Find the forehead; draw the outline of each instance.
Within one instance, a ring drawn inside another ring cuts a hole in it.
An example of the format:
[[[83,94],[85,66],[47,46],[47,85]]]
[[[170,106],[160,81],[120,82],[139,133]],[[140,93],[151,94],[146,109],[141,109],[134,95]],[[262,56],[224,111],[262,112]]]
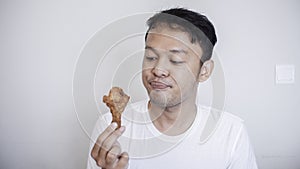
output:
[[[199,44],[200,43],[193,43],[191,42],[191,38],[189,34],[181,29],[171,28],[169,26],[165,25],[160,25],[149,30],[148,35],[146,41],[146,45],[151,47],[153,48],[165,50],[171,50],[175,48],[178,49],[182,49],[188,51],[188,53],[193,53],[199,56],[203,55],[202,54],[202,49]]]

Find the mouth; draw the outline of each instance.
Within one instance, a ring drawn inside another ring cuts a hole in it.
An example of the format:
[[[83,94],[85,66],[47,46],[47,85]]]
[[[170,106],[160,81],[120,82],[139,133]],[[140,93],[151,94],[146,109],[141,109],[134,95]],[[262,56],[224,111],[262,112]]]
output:
[[[150,81],[149,83],[152,88],[152,89],[157,90],[163,90],[168,88],[172,88],[172,86],[167,84],[163,82],[155,81]]]

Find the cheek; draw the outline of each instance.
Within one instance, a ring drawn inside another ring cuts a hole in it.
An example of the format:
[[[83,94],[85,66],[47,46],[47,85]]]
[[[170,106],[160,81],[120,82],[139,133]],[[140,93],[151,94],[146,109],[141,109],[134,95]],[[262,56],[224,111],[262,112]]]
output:
[[[172,72],[173,76],[173,77],[176,82],[180,84],[184,83],[183,84],[195,82],[197,78],[195,77],[197,77],[197,73],[196,73],[197,71],[186,67],[182,69],[178,69]]]
[[[145,85],[147,81],[147,77],[148,78],[150,73],[151,73],[150,69],[143,69],[142,72],[142,80],[144,84]]]
[[[142,77],[149,75],[150,72],[151,74],[151,69],[149,68],[144,68],[143,66],[142,73]]]
[[[189,67],[188,78],[192,79],[193,81],[197,81],[200,70],[200,65],[196,64],[190,64]],[[197,63],[196,60],[195,62]]]
[[[152,63],[148,61],[147,62],[144,58],[142,64],[142,69],[145,70],[150,69],[154,67],[154,64],[153,66],[154,63]]]

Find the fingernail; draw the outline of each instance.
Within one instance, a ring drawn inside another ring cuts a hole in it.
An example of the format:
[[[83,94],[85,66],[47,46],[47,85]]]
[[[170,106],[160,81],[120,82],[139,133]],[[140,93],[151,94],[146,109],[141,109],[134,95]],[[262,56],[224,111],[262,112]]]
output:
[[[117,123],[115,122],[114,121],[111,125],[112,128],[115,129],[117,128]]]
[[[122,133],[125,131],[125,127],[123,126],[121,126],[118,130]]]

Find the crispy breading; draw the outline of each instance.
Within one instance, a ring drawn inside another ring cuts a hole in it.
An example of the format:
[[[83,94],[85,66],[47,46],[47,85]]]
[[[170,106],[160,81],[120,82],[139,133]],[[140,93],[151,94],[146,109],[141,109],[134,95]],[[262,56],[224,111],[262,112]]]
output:
[[[121,116],[130,98],[129,96],[125,94],[123,90],[119,87],[111,87],[113,88],[109,91],[109,95],[107,96],[103,96],[103,102],[109,107],[110,111],[112,114],[112,122],[116,122],[118,124],[118,128],[122,127],[121,126]]]

